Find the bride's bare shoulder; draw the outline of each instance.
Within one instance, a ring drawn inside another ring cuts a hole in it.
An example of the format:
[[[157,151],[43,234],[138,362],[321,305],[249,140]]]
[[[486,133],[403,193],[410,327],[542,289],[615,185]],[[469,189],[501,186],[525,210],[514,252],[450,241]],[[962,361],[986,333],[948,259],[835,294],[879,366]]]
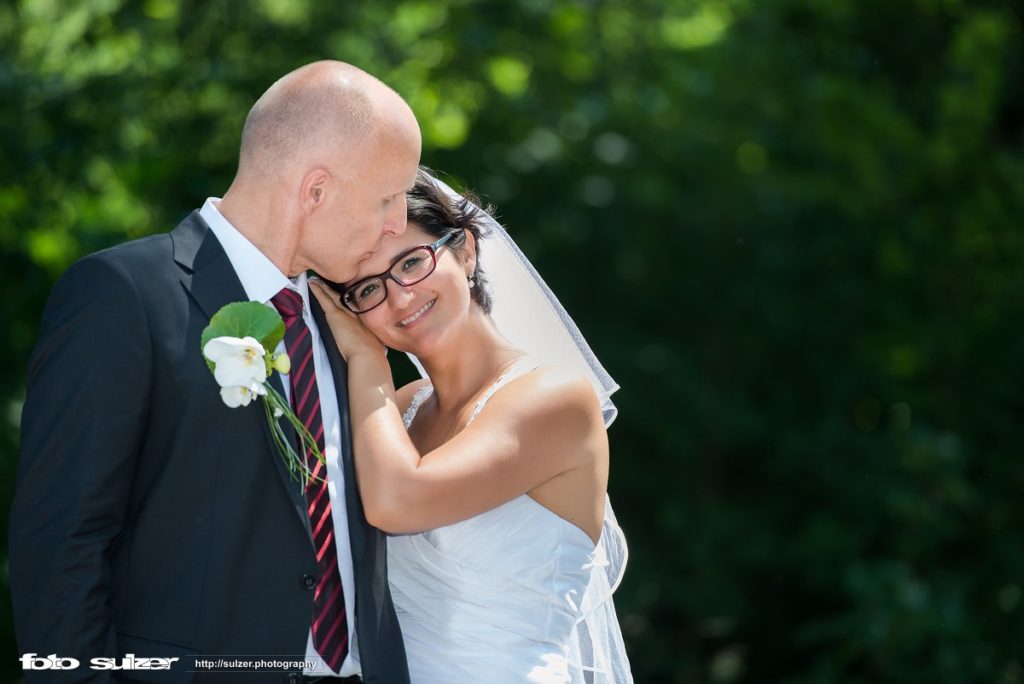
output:
[[[598,429],[603,433],[604,427],[600,404],[592,385],[586,377],[557,367],[543,367],[521,376],[509,384],[505,391],[494,395],[496,413],[514,413],[516,419],[532,423],[537,422],[544,424],[570,422],[576,425],[577,429],[587,431]]]
[[[493,434],[515,435],[523,453],[530,454],[539,462],[558,463],[566,470],[586,464],[591,465],[607,458],[608,444],[600,403],[591,383],[586,377],[558,368],[544,367],[518,377],[495,395],[481,413],[481,429],[487,429]]]

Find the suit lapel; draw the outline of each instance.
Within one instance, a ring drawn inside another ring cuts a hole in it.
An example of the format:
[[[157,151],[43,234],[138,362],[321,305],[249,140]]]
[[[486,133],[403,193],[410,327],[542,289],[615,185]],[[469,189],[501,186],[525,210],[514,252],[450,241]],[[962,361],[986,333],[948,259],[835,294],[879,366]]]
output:
[[[310,299],[311,311],[329,360],[337,396],[339,413],[340,459],[344,475],[346,508],[348,514],[350,543],[352,551],[354,569],[358,575],[361,564],[366,534],[368,530],[357,485],[353,455],[352,438],[347,385],[347,365],[337,346],[318,300],[311,294]]]
[[[198,211],[194,211],[171,232],[175,260],[182,268],[182,285],[208,319],[227,303],[249,300],[246,293],[225,252],[213,232],[202,219]],[[295,510],[307,531],[312,547],[312,538],[303,487],[300,482],[293,479],[284,465],[264,415],[263,407],[259,406],[249,410],[259,414],[258,419],[270,454]],[[291,425],[282,420],[285,437],[293,445],[297,445],[297,437]],[[284,389],[279,373],[272,373],[270,382],[283,397]]]

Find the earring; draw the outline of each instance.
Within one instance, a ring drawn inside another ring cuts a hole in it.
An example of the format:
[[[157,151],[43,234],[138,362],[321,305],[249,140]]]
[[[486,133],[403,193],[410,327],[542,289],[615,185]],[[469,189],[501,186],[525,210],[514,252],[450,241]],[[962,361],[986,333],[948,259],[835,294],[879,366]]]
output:
[[[468,280],[469,288],[471,289],[475,287],[476,283],[475,278],[472,276],[468,276]]]

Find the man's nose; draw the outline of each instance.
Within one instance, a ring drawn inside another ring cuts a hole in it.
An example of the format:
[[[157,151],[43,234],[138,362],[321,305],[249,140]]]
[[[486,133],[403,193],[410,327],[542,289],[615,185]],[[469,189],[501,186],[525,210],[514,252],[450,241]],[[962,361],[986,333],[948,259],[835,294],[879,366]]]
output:
[[[382,234],[398,237],[405,232],[407,225],[407,207],[404,193],[399,200],[395,202],[393,206],[385,218]]]

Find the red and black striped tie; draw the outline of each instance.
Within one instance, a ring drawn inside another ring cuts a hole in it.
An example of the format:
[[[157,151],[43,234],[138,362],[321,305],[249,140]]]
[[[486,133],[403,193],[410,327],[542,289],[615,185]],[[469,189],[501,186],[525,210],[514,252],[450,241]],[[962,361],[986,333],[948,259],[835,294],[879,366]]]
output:
[[[326,466],[316,459],[311,450],[307,450],[305,456],[306,464],[312,469],[314,478],[306,486],[305,493],[320,576],[315,589],[312,622],[313,645],[329,667],[338,673],[348,651],[348,627],[332,519],[332,508],[326,480]],[[285,288],[272,298],[272,303],[281,315],[285,324],[285,346],[291,360],[290,382],[292,406],[299,419],[314,437],[321,452],[325,449],[323,422],[313,360],[313,347],[310,332],[302,317],[302,298],[296,291]]]

